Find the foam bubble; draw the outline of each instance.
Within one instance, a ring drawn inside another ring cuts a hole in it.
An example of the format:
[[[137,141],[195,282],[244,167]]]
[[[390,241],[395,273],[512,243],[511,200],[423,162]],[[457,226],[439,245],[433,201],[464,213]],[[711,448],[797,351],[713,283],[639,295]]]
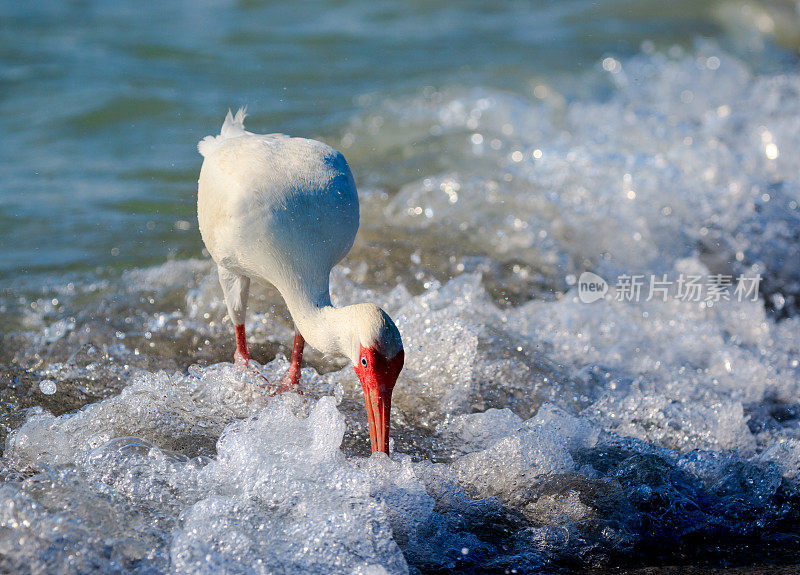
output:
[[[45,379],[40,381],[39,385],[40,391],[46,395],[52,395],[57,392],[57,387],[56,383],[52,380]]]

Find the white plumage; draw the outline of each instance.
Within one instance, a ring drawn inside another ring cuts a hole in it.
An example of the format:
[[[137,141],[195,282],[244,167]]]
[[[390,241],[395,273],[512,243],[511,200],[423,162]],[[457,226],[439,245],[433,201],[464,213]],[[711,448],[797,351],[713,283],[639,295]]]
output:
[[[250,279],[273,284],[282,295],[297,327],[290,368],[281,390],[298,385],[305,341],[325,354],[346,355],[353,363],[364,390],[373,452],[389,450],[389,421],[392,391],[404,362],[403,344],[395,324],[384,311],[369,302],[335,309],[331,304],[329,282],[330,271],[351,249],[359,226],[359,205],[354,179],[343,154],[320,142],[278,134],[258,135],[244,130],[245,109],[240,109],[234,118],[229,111],[218,136],[207,136],[197,146],[204,159],[198,184],[198,218],[202,238],[217,267],[229,314],[236,328],[236,362],[251,367],[244,326]]]

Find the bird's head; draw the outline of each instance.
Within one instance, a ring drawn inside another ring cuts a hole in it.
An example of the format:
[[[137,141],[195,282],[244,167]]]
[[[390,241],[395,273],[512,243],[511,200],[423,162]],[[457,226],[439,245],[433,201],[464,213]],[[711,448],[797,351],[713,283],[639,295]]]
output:
[[[371,304],[360,304],[354,307],[354,336],[351,348],[351,358],[357,375],[361,383],[365,398],[372,447],[372,451],[382,451],[388,454],[389,444],[390,414],[392,392],[404,362],[404,353],[402,341],[398,330],[391,318],[380,308]]]

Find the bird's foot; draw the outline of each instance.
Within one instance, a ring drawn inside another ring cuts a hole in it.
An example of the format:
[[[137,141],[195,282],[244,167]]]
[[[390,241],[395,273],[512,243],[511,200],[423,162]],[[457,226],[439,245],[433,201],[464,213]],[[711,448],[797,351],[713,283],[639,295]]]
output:
[[[246,375],[254,376],[251,382],[269,396],[273,396],[291,391],[303,396],[303,392],[299,385],[300,375],[299,370],[289,369],[277,387],[272,387],[268,378],[262,373],[260,365],[247,354],[247,356],[237,350],[234,356],[234,365]]]
[[[303,392],[299,384],[300,378],[299,370],[294,371],[291,367],[282,379],[280,386],[276,389],[275,394],[283,393],[291,391],[303,396]]]
[[[291,377],[287,374],[281,379],[281,383],[272,395],[276,395],[280,393],[285,393],[288,391],[292,391],[299,395],[303,395],[303,391],[300,387],[300,378],[295,379]]]
[[[247,374],[254,376],[256,379],[256,383],[260,386],[269,386],[269,379],[261,373],[260,365],[250,357],[249,353],[245,354],[237,350],[234,355],[234,365]]]

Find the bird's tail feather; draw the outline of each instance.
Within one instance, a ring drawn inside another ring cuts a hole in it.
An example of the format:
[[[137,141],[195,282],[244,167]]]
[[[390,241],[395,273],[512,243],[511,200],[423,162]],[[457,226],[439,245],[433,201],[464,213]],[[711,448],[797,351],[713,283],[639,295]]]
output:
[[[219,135],[215,136],[207,136],[198,143],[198,150],[201,155],[205,157],[213,153],[222,142],[227,139],[244,135],[246,132],[244,128],[244,120],[246,116],[246,106],[239,108],[234,117],[229,109]]]

